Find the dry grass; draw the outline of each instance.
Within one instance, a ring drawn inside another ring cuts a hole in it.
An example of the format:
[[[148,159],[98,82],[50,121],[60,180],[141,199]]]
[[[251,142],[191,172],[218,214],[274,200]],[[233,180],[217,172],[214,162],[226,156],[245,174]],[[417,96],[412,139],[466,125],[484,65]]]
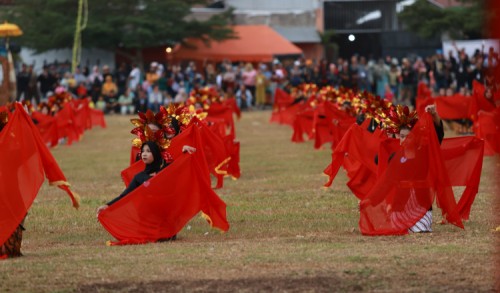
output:
[[[105,241],[111,238],[95,219],[95,208],[120,193],[124,187],[118,173],[127,165],[131,141],[129,117],[107,116],[108,129],[96,129],[86,133],[83,140],[69,147],[61,146],[52,151],[75,190],[82,196],[83,204],[79,211],[73,210],[67,197],[60,190],[44,185],[27,218],[23,250],[25,257],[0,262],[0,292],[97,292],[192,291],[253,292],[257,291],[320,292],[343,291],[444,292],[485,292],[494,290],[494,270],[495,240],[499,234],[491,231],[500,224],[493,216],[497,161],[490,157],[485,158],[481,186],[465,230],[434,224],[435,233],[400,237],[363,237],[358,231],[357,200],[345,186],[346,176],[341,172],[330,190],[321,187],[327,178],[320,174],[331,158],[329,149],[314,151],[311,143],[295,144],[290,143],[291,128],[268,124],[270,112],[249,112],[237,124],[237,131],[241,144],[242,179],[235,181],[227,180],[223,189],[217,192],[228,204],[228,218],[232,227],[228,233],[222,234],[212,230],[197,216],[179,235],[179,240],[171,243],[106,248]]]

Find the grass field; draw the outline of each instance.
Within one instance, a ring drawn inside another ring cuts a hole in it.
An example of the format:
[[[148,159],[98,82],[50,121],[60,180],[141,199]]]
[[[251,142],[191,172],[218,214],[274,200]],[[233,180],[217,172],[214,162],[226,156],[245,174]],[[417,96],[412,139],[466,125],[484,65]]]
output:
[[[494,216],[500,214],[495,186],[500,178],[498,157],[485,157],[479,193],[471,212],[471,219],[462,230],[453,226],[436,224],[440,219],[439,210],[435,208],[434,233],[395,237],[365,237],[358,232],[358,202],[345,185],[346,175],[341,171],[330,189],[321,187],[326,180],[321,171],[329,164],[331,151],[327,148],[319,151],[313,150],[312,143],[294,144],[290,142],[291,128],[268,123],[270,112],[246,112],[237,124],[237,135],[241,143],[241,163],[242,176],[238,181],[226,180],[224,189],[216,191],[228,205],[227,213],[231,228],[225,235],[211,229],[200,217],[195,217],[178,236],[176,242],[108,248],[104,243],[112,238],[95,219],[96,207],[117,196],[124,188],[118,173],[128,164],[131,139],[129,117],[107,116],[108,129],[94,129],[86,133],[81,141],[71,146],[59,146],[52,151],[74,189],[82,198],[82,207],[77,211],[72,208],[69,199],[62,191],[44,184],[26,220],[22,258],[0,261],[0,292],[146,292],[150,291],[199,292],[333,292],[370,291],[387,292],[490,292],[495,290],[495,281],[500,277],[494,263],[499,257],[497,246],[500,233],[493,231],[500,223]]]

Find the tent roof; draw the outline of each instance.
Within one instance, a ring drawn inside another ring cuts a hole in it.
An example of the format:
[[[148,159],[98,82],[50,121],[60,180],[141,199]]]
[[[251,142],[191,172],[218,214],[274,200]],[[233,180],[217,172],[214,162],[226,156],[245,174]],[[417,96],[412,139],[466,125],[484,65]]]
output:
[[[200,40],[187,41],[197,47],[195,48],[189,48],[184,46],[180,46],[174,50],[173,55],[174,59],[187,60],[206,60],[221,61],[225,59],[232,61],[263,62],[271,62],[276,56],[291,55],[302,55],[302,50],[284,38],[270,27],[265,25],[237,25],[232,27],[238,39],[230,39],[218,42],[213,40],[208,47]]]

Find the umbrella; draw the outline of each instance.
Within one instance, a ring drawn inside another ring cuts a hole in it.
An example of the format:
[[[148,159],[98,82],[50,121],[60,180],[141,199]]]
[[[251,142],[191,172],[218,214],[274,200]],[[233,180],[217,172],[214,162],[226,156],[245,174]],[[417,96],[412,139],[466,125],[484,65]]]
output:
[[[15,24],[8,23],[6,20],[3,24],[0,24],[0,37],[12,37],[19,36],[23,34],[22,30]]]

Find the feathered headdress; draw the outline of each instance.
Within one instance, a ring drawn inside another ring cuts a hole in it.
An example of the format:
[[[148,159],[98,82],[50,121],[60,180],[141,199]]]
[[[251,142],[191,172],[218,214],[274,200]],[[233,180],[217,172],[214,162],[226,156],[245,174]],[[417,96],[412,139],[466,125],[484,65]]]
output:
[[[310,83],[303,83],[298,86],[300,90],[302,90],[304,94],[308,99],[311,95],[315,95],[318,91],[318,88],[316,84]]]
[[[187,106],[199,104],[202,106],[203,110],[209,110],[211,103],[221,103],[223,98],[214,88],[210,87],[205,87],[203,88],[194,89],[190,92],[190,96],[186,102]]]
[[[418,116],[416,111],[411,112],[407,106],[397,105],[398,106],[393,106],[386,112],[386,116],[383,120],[386,130],[390,133],[395,134],[400,132],[401,128],[405,128],[412,129],[418,120]]]
[[[386,120],[392,104],[388,101],[365,91],[361,93],[361,105],[360,103],[362,113],[368,118],[373,118],[377,123],[384,122]]]
[[[51,105],[46,102],[40,102],[37,106],[37,111],[42,111],[42,109],[46,107],[49,111],[50,113],[50,110],[52,105]]]
[[[170,144],[170,140],[166,138],[166,134],[175,133],[175,132],[170,125],[171,121],[171,117],[167,116],[165,111],[159,111],[156,115],[150,110],[148,110],[144,113],[138,112],[139,118],[131,119],[131,123],[136,127],[130,132],[138,137],[133,139],[132,144],[136,147],[140,148],[145,141],[153,141],[157,143],[162,151],[167,149]],[[160,129],[158,131],[154,131],[150,128],[150,124],[155,125]]]
[[[133,146],[140,148],[145,141],[152,141],[159,145],[163,158],[169,161],[171,158],[167,151],[171,142],[170,135],[175,135],[184,130],[190,123],[193,117],[198,116],[193,106],[188,107],[171,104],[166,108],[161,105],[159,113],[155,114],[150,110],[148,110],[144,113],[138,112],[139,118],[131,119],[131,123],[136,127],[130,132],[138,137],[135,137],[132,141]],[[156,132],[152,130],[149,125],[155,125],[159,128]]]
[[[21,103],[23,106],[24,107],[27,109],[30,114],[34,112],[35,110],[35,108],[32,103],[28,100],[23,100]]]
[[[54,106],[57,105],[58,107],[62,109],[65,104],[69,102],[73,99],[73,96],[63,88],[64,89],[59,89],[55,91],[57,92],[56,93],[48,98],[48,106],[49,104],[51,110],[54,110]]]

